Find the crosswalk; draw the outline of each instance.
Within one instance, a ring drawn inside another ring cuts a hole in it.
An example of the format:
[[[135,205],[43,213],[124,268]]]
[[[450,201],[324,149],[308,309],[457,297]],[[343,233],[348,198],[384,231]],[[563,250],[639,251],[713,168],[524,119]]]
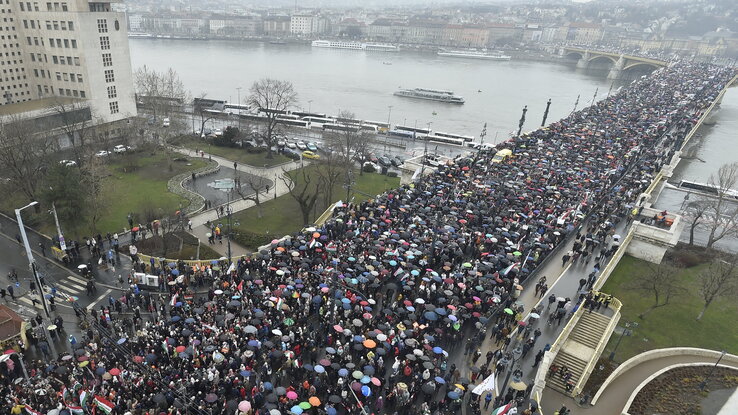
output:
[[[78,276],[70,275],[60,280],[54,282],[57,290],[55,301],[56,306],[71,307],[71,306],[66,300],[71,296],[79,297],[86,294],[86,285],[88,281]],[[24,305],[38,310],[43,312],[43,307],[38,296],[35,296],[36,300],[35,304],[31,296],[28,294],[21,297],[17,297],[15,300]],[[44,290],[46,294],[51,294],[52,290],[50,286],[46,285]]]

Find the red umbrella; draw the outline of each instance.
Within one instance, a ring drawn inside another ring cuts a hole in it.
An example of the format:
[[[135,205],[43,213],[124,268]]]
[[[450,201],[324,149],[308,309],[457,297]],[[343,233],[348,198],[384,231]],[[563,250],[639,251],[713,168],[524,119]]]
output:
[[[137,232],[141,229],[137,226],[135,227],[134,228],[133,226],[132,231]]]
[[[187,348],[183,345],[181,345],[176,347],[175,351],[178,353],[184,352],[186,349]]]
[[[109,372],[111,375],[116,376],[120,375],[120,369],[117,368],[113,368],[109,370]]]
[[[470,303],[465,303],[464,306],[469,309],[473,309],[475,307]]]

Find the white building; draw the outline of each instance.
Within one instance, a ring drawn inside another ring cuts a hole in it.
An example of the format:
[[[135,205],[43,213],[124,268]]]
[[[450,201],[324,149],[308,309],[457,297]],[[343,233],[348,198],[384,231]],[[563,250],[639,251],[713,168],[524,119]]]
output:
[[[93,117],[103,123],[116,121],[136,114],[131,65],[128,43],[125,14],[111,11],[111,0],[23,1],[0,0],[0,14],[3,18],[3,30],[0,41],[4,53],[0,53],[0,106],[38,100],[40,105],[47,104],[55,97],[75,98],[89,106]],[[31,103],[23,108],[34,108]]]
[[[290,33],[293,35],[301,36],[325,33],[327,26],[327,19],[321,16],[312,14],[293,14],[290,19]]]

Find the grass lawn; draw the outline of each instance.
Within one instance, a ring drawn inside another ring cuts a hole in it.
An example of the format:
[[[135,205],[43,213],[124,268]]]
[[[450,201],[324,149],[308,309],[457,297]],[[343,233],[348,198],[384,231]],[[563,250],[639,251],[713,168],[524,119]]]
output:
[[[298,204],[288,193],[275,199],[262,203],[263,217],[259,218],[256,207],[251,208],[234,214],[234,219],[238,224],[235,230],[269,237],[260,239],[271,239],[295,232],[302,228],[302,214]],[[354,176],[355,180],[354,190],[373,196],[382,193],[386,190],[395,188],[399,186],[399,177],[393,178],[376,173],[365,173],[361,176],[357,171]],[[345,198],[346,190],[341,182],[335,186],[333,193],[335,201]],[[320,199],[316,204],[316,208],[311,216],[311,221],[322,214],[326,208],[325,204]],[[248,248],[253,249],[259,246],[259,241],[253,242],[243,238],[239,241]],[[370,197],[359,193],[353,193],[355,202],[362,202]]]
[[[188,200],[167,191],[167,181],[175,175],[200,168],[206,165],[206,161],[198,159],[171,162],[172,170],[169,169],[169,159],[185,157],[178,153],[168,154],[158,152],[142,151],[124,155],[111,155],[107,161],[109,176],[104,178],[104,193],[108,201],[102,217],[98,222],[96,230],[103,234],[107,232],[120,232],[124,227],[128,227],[127,218],[128,213],[141,214],[144,210],[151,209],[162,214],[173,212],[180,208]],[[48,235],[56,234],[56,230],[52,216],[48,214],[46,207],[37,214],[31,209],[24,210],[24,221],[29,225]],[[13,208],[27,204],[19,193],[5,190],[9,197],[4,198],[0,205],[0,209],[11,216]],[[61,225],[68,240],[91,235],[94,231],[87,220],[85,225],[74,228],[62,222]]]
[[[669,305],[655,309],[642,319],[637,316],[653,304],[653,296],[629,287],[629,282],[641,277],[648,270],[646,261],[639,260],[629,256],[624,256],[602,290],[613,295],[622,301],[620,327],[627,322],[637,322],[639,325],[632,336],[624,337],[616,352],[616,360],[622,362],[635,355],[651,349],[680,346],[689,347],[699,347],[717,350],[725,350],[731,353],[738,353],[738,320],[736,316],[737,307],[733,297],[719,298],[711,304],[700,322],[695,320],[703,305],[699,292],[698,274],[709,267],[709,263],[681,269],[673,277],[680,280],[685,289],[684,293],[672,299]],[[620,336],[614,333],[603,356],[608,356]]]
[[[210,144],[209,140],[203,139],[198,140],[195,136],[183,136],[182,138],[174,140],[174,144],[179,145],[194,150],[199,150],[243,164],[259,167],[270,167],[276,165],[282,164],[291,160],[291,159],[281,154],[275,153],[273,159],[266,159],[266,153],[250,153],[243,149],[239,148],[220,147]]]

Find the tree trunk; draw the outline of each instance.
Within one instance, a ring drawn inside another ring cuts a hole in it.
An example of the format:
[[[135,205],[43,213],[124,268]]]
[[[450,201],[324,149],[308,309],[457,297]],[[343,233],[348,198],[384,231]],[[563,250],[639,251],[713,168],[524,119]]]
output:
[[[703,308],[695,320],[700,321],[703,316],[711,303],[711,301],[707,301],[709,302],[706,302]]]
[[[687,243],[691,246],[695,245],[694,244],[694,237],[695,229],[696,225],[694,225],[690,227],[689,238],[689,242]]]

